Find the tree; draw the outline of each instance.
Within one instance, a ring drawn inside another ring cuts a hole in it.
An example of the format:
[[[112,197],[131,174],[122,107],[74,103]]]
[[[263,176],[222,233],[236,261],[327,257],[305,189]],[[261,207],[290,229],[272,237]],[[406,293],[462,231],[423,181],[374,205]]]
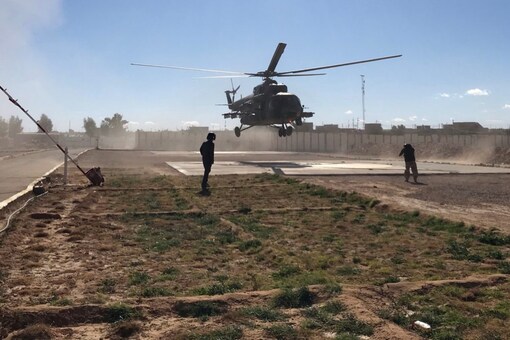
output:
[[[9,126],[8,133],[9,137],[14,138],[16,135],[17,134],[22,132],[23,130],[22,123],[22,119],[18,118],[20,117],[11,116],[9,120]]]
[[[126,125],[127,125],[128,121],[123,119],[122,114],[116,113],[110,118],[105,118],[101,123],[100,131],[102,135],[110,135],[117,136],[125,133],[127,129]]]
[[[83,120],[83,126],[87,135],[92,138],[93,137],[97,136],[97,131],[98,129],[96,123],[93,118],[89,117],[87,117],[87,118]]]
[[[46,114],[42,114],[41,117],[38,122],[44,129],[47,133],[52,132],[53,128],[53,124],[51,120]],[[43,132],[39,127],[39,131],[37,132]]]
[[[8,135],[9,125],[7,121],[2,117],[0,117],[0,138],[5,137]]]

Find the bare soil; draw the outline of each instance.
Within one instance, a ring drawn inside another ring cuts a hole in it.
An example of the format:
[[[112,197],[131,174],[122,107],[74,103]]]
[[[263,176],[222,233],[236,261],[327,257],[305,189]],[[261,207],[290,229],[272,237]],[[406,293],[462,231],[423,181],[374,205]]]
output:
[[[510,261],[509,216],[510,176],[450,175],[420,177],[420,185],[406,183],[398,176],[289,178],[261,175],[211,177],[212,196],[197,195],[200,178],[183,176],[165,165],[157,154],[133,151],[97,151],[85,154],[79,164],[85,168],[101,165],[106,178],[105,188],[90,187],[79,171],[73,170],[70,187],[64,188],[58,175],[52,176],[48,194],[37,199],[17,216],[12,226],[0,239],[0,337],[74,339],[107,338],[159,339],[176,338],[288,339],[368,336],[372,339],[413,339],[454,336],[470,339],[506,337],[510,322],[510,305],[503,303],[510,299]],[[297,290],[304,287],[311,298],[300,306],[276,306],[277,298],[284,288]],[[429,332],[413,325],[414,319],[428,322],[433,328]],[[183,154],[171,156],[179,160],[198,160],[198,155]],[[500,231],[487,233],[493,226]],[[302,159],[303,155],[288,156]]]
[[[359,192],[371,197],[375,197],[394,208],[400,208],[406,210],[418,210],[425,213],[486,228],[495,228],[510,233],[510,174],[497,175],[489,174],[487,175],[438,175],[420,176],[418,185],[412,182],[405,182],[403,176],[361,176],[323,177],[303,178],[304,181],[335,189]]]

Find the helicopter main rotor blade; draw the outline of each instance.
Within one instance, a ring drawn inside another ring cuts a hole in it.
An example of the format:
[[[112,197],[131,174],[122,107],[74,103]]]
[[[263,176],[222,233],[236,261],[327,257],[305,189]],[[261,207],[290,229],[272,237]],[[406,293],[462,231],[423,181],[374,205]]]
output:
[[[300,73],[318,70],[333,68],[352,65],[377,61],[401,57],[403,55],[391,55],[393,56],[388,56],[377,58],[365,60],[351,62],[339,64],[324,66],[305,69],[290,71],[282,72],[278,72],[273,75],[276,76],[282,76],[290,74]]]
[[[310,76],[317,76],[326,75],[326,73],[313,73],[308,74],[276,74],[275,77],[293,77]]]
[[[248,74],[244,72],[228,71],[223,70],[207,69],[198,68],[182,67],[175,66],[159,65],[149,64],[131,63],[131,65],[136,66],[152,67],[159,68],[168,68],[172,69],[189,70],[206,72],[223,73],[237,75],[243,76]]]
[[[279,43],[275,51],[273,56],[267,69],[264,73],[269,74],[269,75],[273,74],[278,63],[283,53],[286,46],[286,44],[284,43]]]
[[[233,75],[213,76],[195,77],[197,79],[214,79],[231,78],[247,78],[252,76],[250,75],[245,74],[235,75],[235,74]]]

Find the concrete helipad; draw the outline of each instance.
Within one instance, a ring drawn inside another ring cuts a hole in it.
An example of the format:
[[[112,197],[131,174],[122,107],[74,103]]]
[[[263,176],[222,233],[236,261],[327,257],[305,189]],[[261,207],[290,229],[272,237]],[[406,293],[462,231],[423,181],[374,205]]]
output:
[[[332,175],[401,175],[404,169],[403,162],[383,161],[338,160],[324,159],[326,160],[280,161],[217,161],[213,166],[213,174],[217,175],[234,174],[243,174],[274,173],[297,176]],[[483,166],[452,164],[436,163],[418,162],[419,173],[432,175],[445,174],[480,174],[503,173],[510,173],[510,168],[489,167]],[[201,175],[203,172],[203,167],[201,162],[167,162],[168,165],[186,175]]]

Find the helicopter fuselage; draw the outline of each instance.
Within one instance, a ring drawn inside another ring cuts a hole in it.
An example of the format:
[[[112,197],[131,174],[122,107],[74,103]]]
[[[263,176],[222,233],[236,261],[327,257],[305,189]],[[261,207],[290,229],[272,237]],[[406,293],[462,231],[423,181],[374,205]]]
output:
[[[234,112],[238,112],[240,117],[241,124],[246,125],[278,125],[291,123],[302,116],[303,110],[300,100],[297,96],[291,93],[287,92],[287,85],[279,84],[273,81],[267,81],[262,84],[255,87],[252,94],[229,104],[229,108]]]

